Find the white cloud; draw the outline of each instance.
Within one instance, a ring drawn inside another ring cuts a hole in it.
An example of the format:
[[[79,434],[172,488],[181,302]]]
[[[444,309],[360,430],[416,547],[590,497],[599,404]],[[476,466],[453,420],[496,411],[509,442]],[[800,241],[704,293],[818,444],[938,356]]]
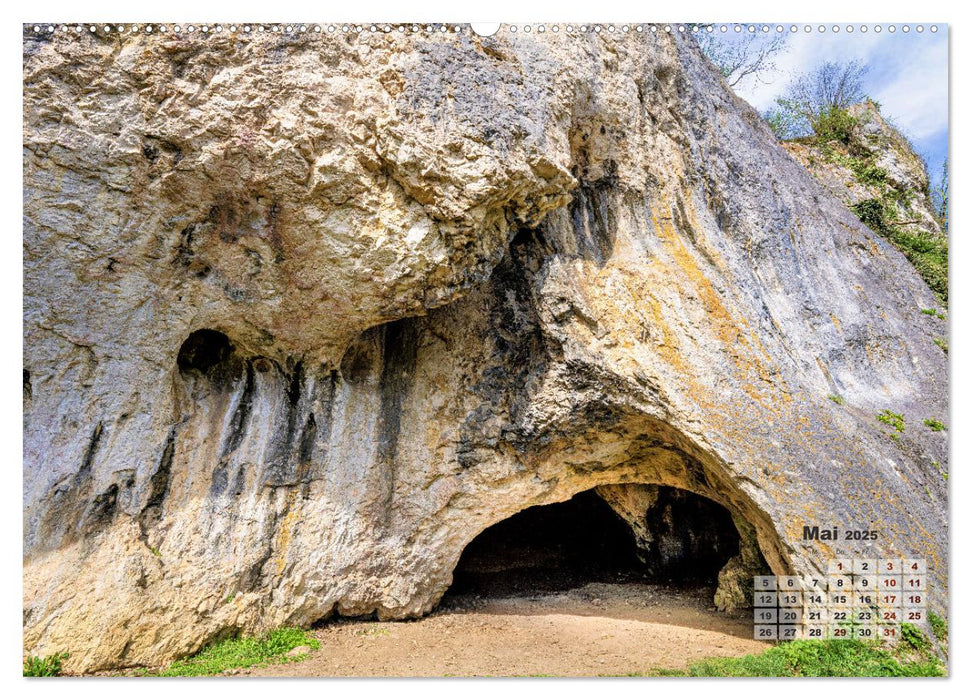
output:
[[[874,32],[834,33],[819,34],[815,29],[809,33],[801,31],[789,37],[787,50],[775,58],[776,69],[765,74],[766,82],[744,81],[735,88],[738,93],[761,111],[771,107],[793,79],[800,74],[810,71],[826,61],[845,62],[856,59],[870,67],[865,82],[866,91],[882,105],[882,112],[915,141],[922,141],[939,136],[948,130],[948,52],[946,28],[935,34]]]

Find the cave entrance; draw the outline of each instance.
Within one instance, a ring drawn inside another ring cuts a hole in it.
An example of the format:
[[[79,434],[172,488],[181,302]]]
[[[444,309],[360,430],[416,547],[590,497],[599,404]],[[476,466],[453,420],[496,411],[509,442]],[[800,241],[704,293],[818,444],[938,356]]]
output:
[[[691,492],[671,487],[635,484],[601,487],[582,492],[564,502],[528,508],[488,528],[467,545],[455,569],[449,595],[515,596],[571,590],[592,583],[645,583],[715,589],[721,569],[740,552],[740,534],[730,514],[723,506]]]

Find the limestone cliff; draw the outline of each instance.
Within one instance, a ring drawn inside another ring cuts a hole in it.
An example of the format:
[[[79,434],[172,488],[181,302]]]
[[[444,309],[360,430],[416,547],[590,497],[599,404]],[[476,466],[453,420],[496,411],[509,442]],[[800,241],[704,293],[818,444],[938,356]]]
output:
[[[901,253],[869,229],[783,150],[757,114],[731,92],[688,37],[643,33],[508,33],[480,39],[464,28],[431,33],[79,35],[24,35],[24,636],[31,654],[70,650],[69,671],[162,663],[232,633],[311,623],[331,613],[404,617],[428,613],[445,591],[462,550],[480,531],[528,506],[561,501],[586,488],[631,484],[682,487],[725,506],[764,559],[775,573],[819,573],[833,549],[801,540],[803,524],[878,530],[870,555],[919,553],[928,559],[934,606],[947,594],[946,438],[920,422],[948,414],[947,357],[934,343],[942,322],[920,312],[936,299]],[[900,434],[875,419],[888,408],[907,420]]]

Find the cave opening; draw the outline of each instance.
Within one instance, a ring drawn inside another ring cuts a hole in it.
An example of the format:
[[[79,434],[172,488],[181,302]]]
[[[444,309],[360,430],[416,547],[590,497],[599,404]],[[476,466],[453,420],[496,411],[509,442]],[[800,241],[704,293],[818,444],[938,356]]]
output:
[[[607,490],[593,489],[576,494],[569,500],[548,505],[530,507],[484,530],[467,545],[454,571],[449,596],[516,596],[566,591],[594,583],[651,584],[674,587],[715,589],[719,572],[740,550],[740,535],[728,510],[711,500],[685,490],[662,486],[630,485],[651,491],[647,508],[618,508]]]
[[[177,365],[183,373],[194,370],[205,374],[229,358],[233,349],[229,339],[224,333],[209,329],[200,329],[191,333],[181,346],[177,358]]]

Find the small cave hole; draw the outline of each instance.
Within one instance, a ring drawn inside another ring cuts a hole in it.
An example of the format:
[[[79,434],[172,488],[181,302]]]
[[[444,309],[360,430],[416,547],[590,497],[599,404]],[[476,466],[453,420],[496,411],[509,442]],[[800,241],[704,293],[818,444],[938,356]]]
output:
[[[228,360],[232,353],[233,347],[228,337],[224,334],[218,331],[207,329],[201,329],[191,333],[182,345],[178,354],[177,363],[180,371],[184,373],[194,370],[204,374],[208,373],[214,368]]]

